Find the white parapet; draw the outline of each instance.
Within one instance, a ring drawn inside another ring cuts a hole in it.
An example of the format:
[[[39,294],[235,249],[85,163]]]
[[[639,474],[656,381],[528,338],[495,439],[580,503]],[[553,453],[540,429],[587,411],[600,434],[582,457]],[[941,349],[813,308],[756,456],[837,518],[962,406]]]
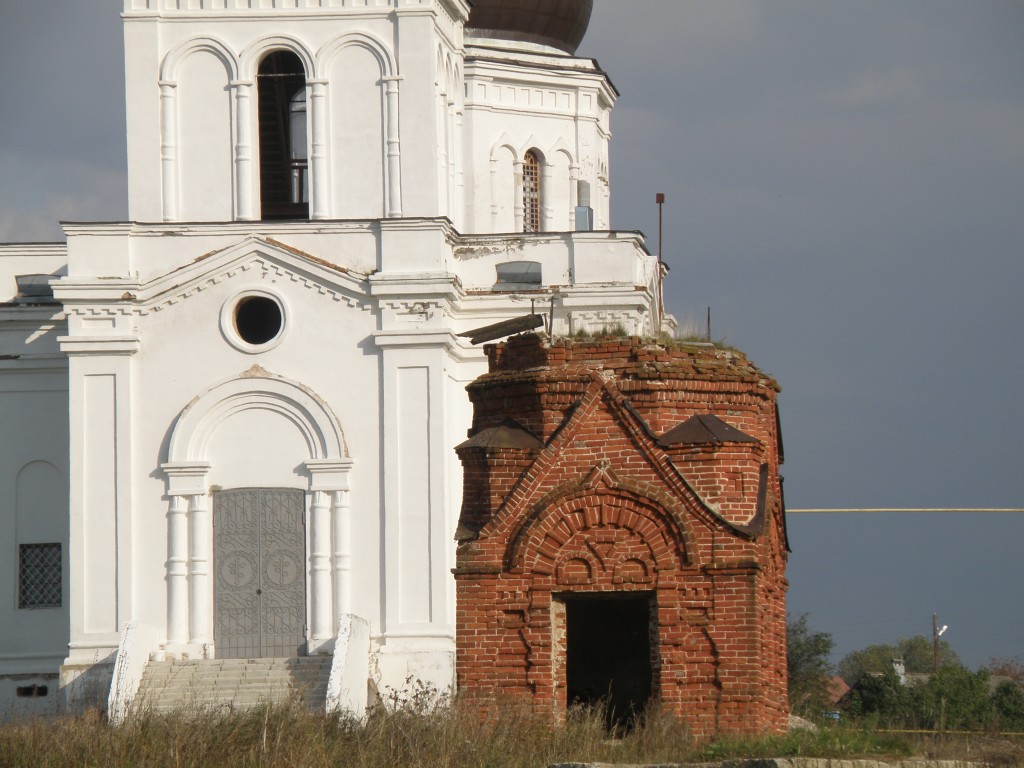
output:
[[[108,719],[111,724],[118,725],[124,722],[127,717],[140,686],[143,674],[152,652],[160,646],[156,628],[140,622],[131,621],[124,624],[116,657],[108,701]]]
[[[369,659],[370,651],[370,626],[366,620],[347,613],[339,618],[333,658],[326,697],[326,713],[339,712],[350,716],[361,723],[365,719],[368,700]]]

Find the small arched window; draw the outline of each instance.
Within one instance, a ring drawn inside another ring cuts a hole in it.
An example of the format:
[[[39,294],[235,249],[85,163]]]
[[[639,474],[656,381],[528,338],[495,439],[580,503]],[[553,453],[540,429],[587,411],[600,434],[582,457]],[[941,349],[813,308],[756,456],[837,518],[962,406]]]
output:
[[[261,62],[258,73],[258,89],[261,207],[263,219],[303,219],[309,217],[308,191],[308,167],[306,85],[305,73],[301,60],[292,52],[278,51],[269,54]]]
[[[542,193],[541,165],[537,154],[535,150],[529,150],[525,155],[523,163],[523,232],[541,232]]]

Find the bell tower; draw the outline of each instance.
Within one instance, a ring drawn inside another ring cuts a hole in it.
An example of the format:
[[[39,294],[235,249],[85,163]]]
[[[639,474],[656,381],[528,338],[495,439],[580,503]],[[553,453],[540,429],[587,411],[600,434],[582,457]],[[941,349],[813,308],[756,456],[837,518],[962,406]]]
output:
[[[233,222],[290,219],[368,219],[447,215],[436,157],[447,152],[436,94],[438,50],[450,61],[461,61],[463,25],[470,13],[464,0],[124,0],[130,218],[147,222]]]

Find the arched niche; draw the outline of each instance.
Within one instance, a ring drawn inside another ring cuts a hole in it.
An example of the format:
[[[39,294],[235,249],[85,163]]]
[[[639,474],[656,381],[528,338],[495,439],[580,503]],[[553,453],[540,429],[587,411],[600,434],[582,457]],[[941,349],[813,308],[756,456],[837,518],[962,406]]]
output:
[[[16,538],[19,543],[46,542],[55,540],[57,531],[67,530],[68,491],[66,476],[53,464],[43,459],[26,463],[19,471],[15,479]],[[58,537],[64,540],[66,533]]]
[[[389,202],[390,175],[393,171],[388,164],[389,123],[396,117],[389,113],[398,106],[388,101],[388,81],[394,70],[393,57],[384,45],[368,35],[354,34],[337,39],[327,46],[317,58],[328,86],[328,131],[330,191],[334,215],[339,218],[382,218],[392,214]]]
[[[175,425],[168,448],[168,463],[173,464],[209,461],[211,447],[220,428],[231,420],[247,413],[254,413],[280,420],[291,426],[301,442],[308,460],[342,459],[348,456],[340,423],[324,401],[305,386],[280,377],[256,376],[235,378],[209,389],[183,411]]]
[[[233,184],[232,173],[233,151],[232,113],[230,88],[235,68],[229,53],[222,46],[211,41],[203,41],[175,53],[175,60],[169,68],[175,71],[176,97],[176,126],[167,125],[167,132],[172,134],[164,137],[164,144],[177,145],[177,200],[172,202],[178,219],[186,221],[230,221],[233,216]]]
[[[500,143],[493,148],[490,156],[491,162],[491,226],[493,232],[516,232],[517,209],[519,210],[518,217],[522,216],[515,170],[519,165],[519,160],[513,147],[507,143]]]

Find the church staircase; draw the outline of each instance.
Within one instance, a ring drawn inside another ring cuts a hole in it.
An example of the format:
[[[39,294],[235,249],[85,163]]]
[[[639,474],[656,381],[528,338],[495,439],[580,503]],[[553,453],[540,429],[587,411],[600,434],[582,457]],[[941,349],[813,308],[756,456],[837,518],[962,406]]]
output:
[[[136,701],[139,712],[165,713],[209,709],[243,710],[265,704],[280,704],[292,702],[316,712],[324,712],[332,656],[314,656],[313,657],[178,661],[150,661],[143,675]]]

